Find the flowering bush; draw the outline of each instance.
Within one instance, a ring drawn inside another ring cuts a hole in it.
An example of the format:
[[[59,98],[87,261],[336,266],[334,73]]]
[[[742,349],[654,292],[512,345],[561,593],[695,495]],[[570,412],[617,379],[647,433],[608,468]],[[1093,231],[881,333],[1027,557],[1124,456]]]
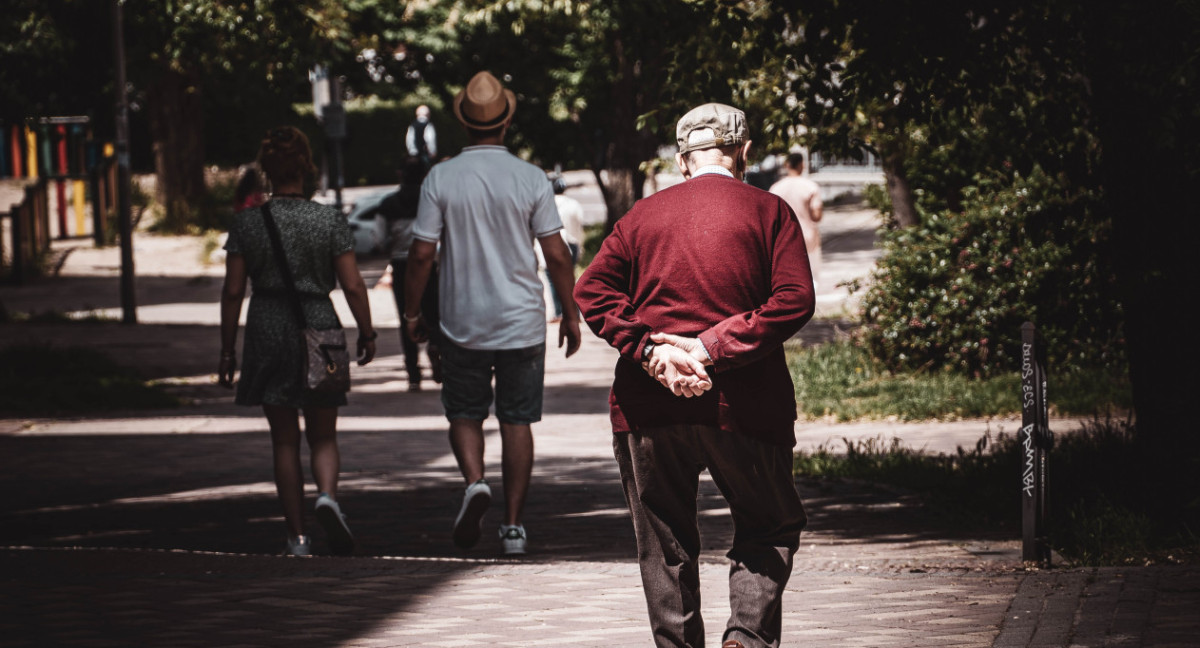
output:
[[[1030,320],[1038,327],[1050,366],[1059,371],[1123,366],[1122,313],[1117,300],[1112,269],[1105,265],[1111,240],[1111,224],[1098,219],[1094,192],[1076,189],[1036,167],[1027,175],[1010,178],[980,178],[965,190],[962,211],[925,214],[920,226],[884,232],[884,252],[863,302],[864,341],[873,354],[893,369],[942,369],[980,376],[1015,370],[1019,365],[1020,325]]]

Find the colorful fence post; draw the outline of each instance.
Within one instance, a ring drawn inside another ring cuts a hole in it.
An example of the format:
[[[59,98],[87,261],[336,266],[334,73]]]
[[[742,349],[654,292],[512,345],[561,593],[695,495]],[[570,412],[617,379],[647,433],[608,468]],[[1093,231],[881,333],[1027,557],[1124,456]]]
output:
[[[26,170],[28,178],[35,179],[39,177],[38,160],[38,149],[36,132],[26,124],[24,129],[26,148]]]
[[[20,127],[15,124],[10,128],[11,137],[9,142],[12,162],[12,172],[11,177],[15,178],[19,178],[23,176],[23,170],[21,150],[21,134]]]
[[[65,125],[59,124],[53,128],[54,137],[56,141],[57,175],[55,181],[58,215],[59,239],[68,237],[68,223],[66,189],[66,176],[68,172],[66,129]]]
[[[1022,454],[1022,476],[1021,480],[1023,541],[1022,560],[1048,566],[1050,562],[1050,550],[1047,533],[1048,473],[1048,456],[1053,444],[1053,435],[1049,428],[1049,422],[1044,351],[1039,345],[1035,327],[1032,322],[1024,322],[1021,327],[1022,426],[1019,437]]]
[[[52,153],[51,138],[49,130],[46,124],[42,123],[39,129],[40,154],[41,170],[41,175],[45,177],[51,176],[54,172],[52,160]]]
[[[77,235],[85,232],[86,226],[87,179],[88,175],[87,161],[83,123],[74,123],[70,125],[69,136],[72,154],[68,156],[71,162],[71,174],[75,177],[72,187],[72,194],[74,206],[76,231]]]

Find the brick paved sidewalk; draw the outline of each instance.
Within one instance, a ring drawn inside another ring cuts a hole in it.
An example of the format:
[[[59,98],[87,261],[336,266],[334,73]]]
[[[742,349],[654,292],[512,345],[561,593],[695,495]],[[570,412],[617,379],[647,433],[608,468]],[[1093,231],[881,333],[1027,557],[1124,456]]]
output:
[[[577,359],[548,359],[547,417],[535,427],[539,455],[527,513],[532,554],[522,561],[504,560],[490,537],[468,554],[452,549],[447,538],[462,486],[446,442],[435,390],[408,395],[399,358],[389,354],[356,375],[355,393],[342,421],[343,503],[361,543],[360,558],[289,559],[270,555],[281,547],[282,524],[271,483],[266,423],[254,412],[231,406],[228,393],[206,384],[181,385],[198,402],[182,410],[105,418],[0,423],[0,548],[0,646],[581,646],[650,645],[631,532],[611,454],[604,401],[612,356],[590,337]],[[811,515],[785,601],[785,645],[864,646],[1192,646],[1200,631],[1200,569],[1176,567],[1023,571],[1015,538],[964,532],[906,494],[856,483],[799,481]],[[732,526],[715,486],[704,481],[699,501],[704,541],[702,578],[710,643],[718,642],[727,608],[725,551]],[[488,471],[498,470],[498,441],[493,421],[488,426]]]

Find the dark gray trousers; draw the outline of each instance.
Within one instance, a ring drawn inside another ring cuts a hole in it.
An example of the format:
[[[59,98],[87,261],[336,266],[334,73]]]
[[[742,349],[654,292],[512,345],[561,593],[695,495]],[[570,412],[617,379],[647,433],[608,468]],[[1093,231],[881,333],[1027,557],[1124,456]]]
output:
[[[729,577],[730,617],[722,640],[737,639],[747,648],[779,647],[782,622],[781,596],[790,576],[793,556],[807,518],[792,477],[792,449],[763,443],[742,435],[707,426],[679,425],[614,435],[614,448],[637,539],[639,565],[655,643],[660,648],[703,648],[704,640],[698,560],[701,547],[696,506],[699,474],[706,467],[730,506],[735,529],[733,544],[727,555],[732,562]]]

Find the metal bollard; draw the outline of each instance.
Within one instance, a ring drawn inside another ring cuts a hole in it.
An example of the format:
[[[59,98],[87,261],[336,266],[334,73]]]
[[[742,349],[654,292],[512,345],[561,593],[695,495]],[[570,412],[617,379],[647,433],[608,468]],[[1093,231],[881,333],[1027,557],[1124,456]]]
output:
[[[1035,326],[1030,321],[1021,325],[1022,348],[1021,359],[1022,399],[1022,426],[1019,438],[1022,455],[1022,475],[1021,479],[1023,535],[1022,560],[1046,566],[1050,564],[1050,549],[1047,535],[1048,457],[1053,444],[1053,434],[1049,428],[1049,422],[1044,350],[1039,347]]]

